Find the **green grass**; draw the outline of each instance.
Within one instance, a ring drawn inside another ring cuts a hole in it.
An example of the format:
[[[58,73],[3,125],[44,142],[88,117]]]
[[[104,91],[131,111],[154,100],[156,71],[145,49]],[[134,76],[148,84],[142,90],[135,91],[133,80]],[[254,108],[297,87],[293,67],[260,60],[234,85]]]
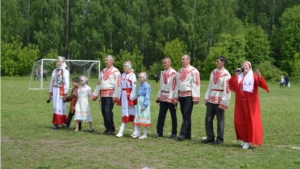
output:
[[[234,93],[229,108],[226,112],[225,141],[223,145],[217,146],[203,144],[199,142],[205,135],[204,123],[205,111],[205,104],[199,104],[194,107],[192,117],[192,139],[180,142],[166,138],[171,132],[171,121],[170,114],[167,115],[164,131],[165,138],[158,139],[150,138],[156,131],[156,125],[159,107],[155,102],[158,86],[153,80],[149,82],[152,88],[151,103],[151,113],[152,125],[149,129],[148,138],[143,140],[133,139],[129,136],[132,132],[132,124],[127,125],[124,138],[119,138],[98,134],[104,131],[102,115],[98,107],[98,102],[90,101],[93,118],[93,124],[96,131],[92,133],[87,132],[89,123],[83,123],[83,131],[74,133],[73,129],[75,124],[72,120],[71,129],[60,129],[52,132],[52,104],[47,104],[48,90],[27,90],[29,78],[25,77],[2,77],[1,88],[1,168],[6,169],[26,168],[47,169],[65,168],[70,169],[93,168],[113,168],[117,169],[128,168],[135,168],[139,169],[144,167],[163,168],[300,168],[300,110],[299,106],[300,100],[300,84],[295,84],[289,89],[280,89],[279,84],[269,84],[270,94],[260,90],[261,111],[264,130],[264,142],[262,146],[243,150],[235,139],[235,134],[233,123]],[[115,106],[114,111],[114,118],[116,127],[121,125],[121,107]],[[208,81],[201,81],[201,100],[203,100]],[[181,112],[177,109],[179,132],[181,124]],[[96,79],[91,79],[89,84],[94,90],[96,83]]]

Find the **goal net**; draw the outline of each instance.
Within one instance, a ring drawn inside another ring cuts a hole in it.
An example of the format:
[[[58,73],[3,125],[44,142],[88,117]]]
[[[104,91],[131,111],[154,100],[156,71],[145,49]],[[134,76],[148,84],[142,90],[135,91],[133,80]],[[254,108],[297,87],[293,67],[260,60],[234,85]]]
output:
[[[53,70],[57,67],[56,64],[57,59],[42,59],[33,63],[28,89],[33,90],[40,90],[49,89],[49,82],[51,79],[51,75]],[[92,78],[99,78],[100,72],[100,61],[92,60],[65,60],[68,69],[70,73],[70,82],[73,77],[87,76],[85,77]]]

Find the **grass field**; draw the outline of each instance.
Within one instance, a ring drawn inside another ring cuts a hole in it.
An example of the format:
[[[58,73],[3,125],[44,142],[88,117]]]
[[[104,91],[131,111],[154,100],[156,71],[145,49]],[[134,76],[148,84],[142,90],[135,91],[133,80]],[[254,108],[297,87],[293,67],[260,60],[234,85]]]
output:
[[[129,136],[132,132],[132,124],[128,125],[125,131],[125,137],[119,138],[112,136],[100,135],[104,131],[102,115],[98,107],[98,102],[90,101],[95,132],[91,133],[87,132],[89,123],[83,123],[83,131],[77,133],[73,132],[75,124],[73,120],[70,129],[60,129],[56,131],[51,130],[52,124],[52,103],[47,105],[48,90],[27,90],[29,77],[2,77],[1,84],[1,169],[31,168],[42,169],[78,169],[89,168],[117,169],[128,168],[140,169],[145,167],[156,168],[280,168],[300,168],[300,84],[292,84],[291,89],[280,89],[278,84],[269,83],[270,93],[260,90],[261,111],[264,130],[264,142],[262,146],[244,150],[239,145],[240,143],[236,141],[233,123],[234,93],[232,96],[231,103],[226,113],[225,139],[224,144],[217,146],[199,143],[205,135],[204,123],[205,111],[205,104],[199,104],[194,107],[192,117],[192,139],[181,142],[166,138],[170,135],[171,127],[171,121],[170,114],[167,115],[164,131],[164,138],[155,139],[151,137],[141,140],[133,139]],[[159,106],[155,102],[158,86],[154,81],[149,81],[152,87],[151,104],[151,115],[152,125],[149,129],[148,136],[155,134]],[[121,126],[121,108],[115,105],[114,112],[115,127]],[[201,100],[203,100],[208,81],[201,81]],[[96,79],[90,79],[89,84],[94,90],[96,83]],[[181,114],[178,108],[178,131],[181,125]]]

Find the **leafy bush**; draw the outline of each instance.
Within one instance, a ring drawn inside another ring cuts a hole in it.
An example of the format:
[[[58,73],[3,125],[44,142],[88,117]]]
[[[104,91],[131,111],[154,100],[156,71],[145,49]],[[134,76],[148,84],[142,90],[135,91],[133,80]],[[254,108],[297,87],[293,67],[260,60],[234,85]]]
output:
[[[253,65],[253,71],[256,71],[254,70],[259,69],[262,75],[267,81],[276,82],[280,82],[280,77],[283,76],[284,76],[285,72],[282,71],[271,63],[270,61],[265,61],[257,65]]]

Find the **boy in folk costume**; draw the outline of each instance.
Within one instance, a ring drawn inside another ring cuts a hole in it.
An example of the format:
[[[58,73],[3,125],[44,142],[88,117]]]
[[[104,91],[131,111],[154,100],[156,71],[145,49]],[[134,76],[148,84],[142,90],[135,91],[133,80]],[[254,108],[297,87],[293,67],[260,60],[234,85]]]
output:
[[[135,117],[134,121],[135,129],[136,132],[135,133],[132,137],[133,138],[137,138],[142,139],[147,138],[147,130],[149,126],[151,126],[150,107],[150,100],[151,88],[147,81],[148,76],[147,76],[146,72],[140,72],[138,78],[139,76],[139,80],[141,83],[138,89],[138,98]],[[144,132],[142,136],[140,134],[140,127],[144,127]]]
[[[78,89],[80,85],[79,82],[80,84],[80,79],[78,77],[74,77],[72,80],[73,86],[73,88],[70,96],[66,97],[64,100],[64,102],[71,102],[70,106],[70,110],[68,116],[68,120],[66,124],[65,125],[66,128],[69,128],[70,125],[73,117],[75,113],[75,106],[77,102],[78,96]],[[79,124],[79,130],[81,130],[81,121]]]
[[[169,108],[170,112],[172,121],[172,132],[169,138],[176,138],[177,132],[177,118],[176,111],[177,101],[175,105],[174,99],[175,95],[177,96],[178,89],[177,82],[177,73],[171,66],[171,59],[167,57],[163,59],[163,66],[165,69],[161,74],[160,87],[157,98],[156,102],[159,103],[159,112],[156,129],[157,127],[157,133],[152,137],[156,138],[159,137],[163,137],[163,129],[165,122],[166,114]]]
[[[78,99],[75,108],[75,114],[74,118],[76,122],[76,127],[75,131],[76,133],[79,129],[79,123],[82,122],[89,122],[90,126],[89,132],[93,132],[94,130],[92,126],[92,116],[88,99],[88,97],[89,95],[92,99],[92,92],[91,88],[87,85],[88,81],[88,78],[84,76],[81,76],[80,79],[80,86],[78,89]]]
[[[63,100],[67,95],[69,88],[69,72],[66,68],[67,66],[65,62],[65,57],[59,56],[58,55],[56,66],[57,64],[57,68],[53,70],[51,77],[49,93],[49,98],[52,98],[53,102],[53,118],[52,122],[54,125],[52,129],[57,130],[58,129],[58,125],[63,125],[67,122],[66,109],[66,104]]]
[[[103,115],[104,123],[106,130],[102,133],[105,134],[110,135],[114,135],[115,129],[113,118],[113,114],[112,110],[114,106],[114,103],[118,102],[120,97],[120,91],[121,75],[118,69],[113,66],[114,59],[113,56],[109,55],[105,57],[105,62],[106,68],[105,68],[101,71],[99,80],[95,90],[93,94],[93,100],[95,101],[97,98],[99,94],[100,94],[102,114]]]
[[[116,104],[122,107],[122,124],[120,128],[119,132],[116,136],[117,138],[122,137],[127,123],[131,122],[135,121],[134,120],[136,109],[135,104],[136,106],[136,75],[133,73],[132,64],[129,60],[123,63],[124,72],[121,77],[121,96],[119,102]]]
[[[180,134],[177,138],[179,139],[177,140],[191,139],[191,116],[194,104],[198,104],[199,103],[200,95],[200,75],[198,70],[194,67],[190,65],[190,63],[191,57],[186,54],[181,57],[181,61],[183,68],[181,68],[178,72],[179,77],[178,84],[178,98],[175,97],[174,102],[176,103],[179,99],[181,114],[182,112],[182,124]]]
[[[207,138],[200,141],[204,143],[222,144],[224,140],[225,113],[224,113],[228,106],[230,101],[231,93],[229,86],[229,82],[228,82],[231,77],[230,73],[226,70],[224,66],[226,62],[226,58],[223,56],[218,56],[216,59],[216,68],[211,72],[209,80],[209,84],[206,92],[204,102],[206,106],[205,126]],[[213,120],[216,115],[217,119],[217,136],[215,141],[215,136],[213,128]]]

